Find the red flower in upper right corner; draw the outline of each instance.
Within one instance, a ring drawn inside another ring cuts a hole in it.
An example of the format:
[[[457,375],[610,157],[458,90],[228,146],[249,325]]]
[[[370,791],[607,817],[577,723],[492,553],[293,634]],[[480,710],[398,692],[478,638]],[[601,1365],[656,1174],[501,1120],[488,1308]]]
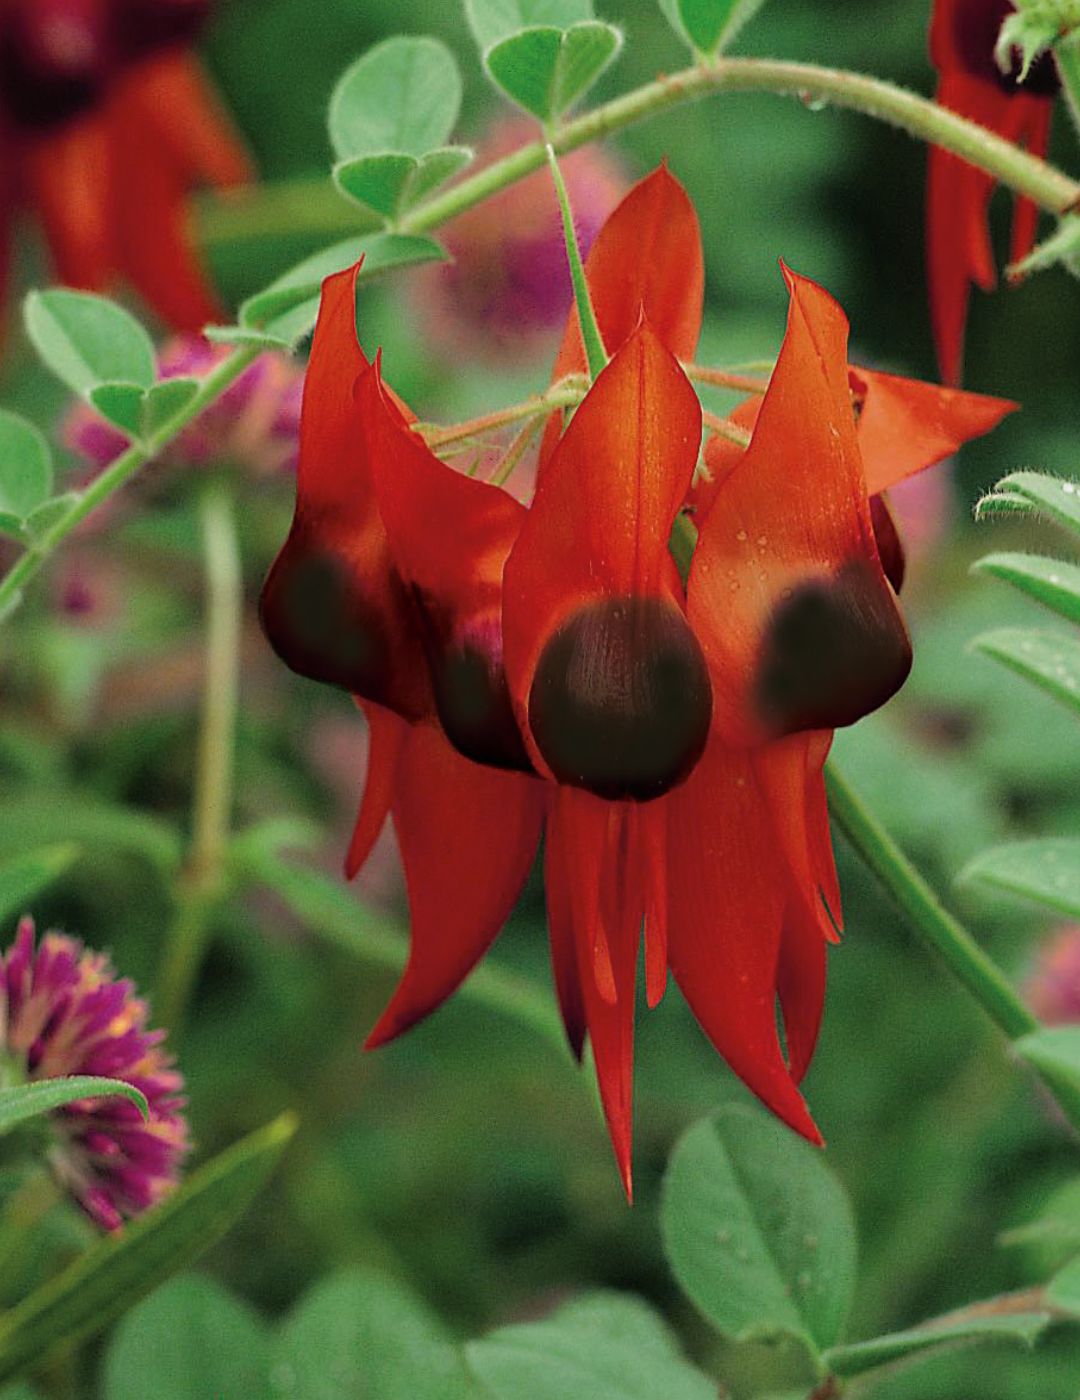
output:
[[[993,53],[1003,21],[1015,10],[1009,0],[935,0],[930,27],[930,58],[939,75],[937,102],[1041,156],[1047,149],[1053,100],[1059,88],[1056,66],[1048,53],[1036,61],[1021,85],[1018,55],[1008,73],[999,69]],[[929,148],[927,207],[927,265],[934,339],[942,377],[952,385],[961,379],[964,331],[971,283],[991,291],[997,278],[986,212],[994,184],[992,176],[938,146]],[[1038,209],[1029,199],[1019,198],[1014,211],[1010,255],[1013,263],[1025,257],[1034,244]]]

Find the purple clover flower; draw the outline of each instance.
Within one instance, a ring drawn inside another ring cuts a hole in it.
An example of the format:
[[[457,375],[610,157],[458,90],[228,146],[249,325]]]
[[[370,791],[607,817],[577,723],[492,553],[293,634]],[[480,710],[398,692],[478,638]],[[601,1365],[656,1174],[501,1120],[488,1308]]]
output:
[[[145,1211],[175,1187],[189,1145],[182,1077],[162,1047],[164,1032],[146,1030],[147,1006],[127,979],[117,980],[107,956],[87,949],[78,940],[57,932],[46,932],[36,946],[33,920],[23,918],[12,946],[0,960],[0,1081],[28,1082],[73,1075],[109,1076],[133,1084],[146,1096],[150,1112],[146,1122],[133,1102],[114,1098],[86,1100],[66,1105],[50,1114],[54,1138],[47,1157],[55,1176],[93,1220],[107,1231],[119,1228],[124,1219]]]

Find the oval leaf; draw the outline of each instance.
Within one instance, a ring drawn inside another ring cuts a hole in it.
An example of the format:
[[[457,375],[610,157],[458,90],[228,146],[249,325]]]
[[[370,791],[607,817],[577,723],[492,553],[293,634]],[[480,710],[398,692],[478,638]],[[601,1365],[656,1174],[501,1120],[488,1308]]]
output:
[[[59,844],[5,861],[0,865],[0,922],[24,913],[35,898],[69,867],[78,854],[78,848],[72,844]]]
[[[1042,1028],[1013,1042],[1013,1049],[1026,1062],[1031,1065],[1052,1085],[1064,1084],[1080,1085],[1080,1026],[1068,1025]]]
[[[127,1098],[137,1106],[144,1119],[148,1118],[149,1111],[145,1095],[132,1085],[119,1080],[92,1076],[70,1076],[37,1081],[0,1090],[0,1135],[6,1134],[21,1123],[70,1103],[86,1100],[119,1097]]]
[[[1080,918],[1080,841],[1063,838],[1045,838],[1018,842],[995,847],[980,854],[963,869],[958,877],[959,883],[974,883],[1029,899],[1069,916]]]
[[[999,661],[1072,709],[1080,711],[1080,642],[1071,637],[1048,631],[1019,628],[1005,628],[981,635],[972,641],[971,648]]]
[[[89,401],[98,412],[130,438],[138,437],[141,425],[145,391],[137,384],[114,382],[95,385],[89,392]]]
[[[420,166],[416,156],[397,153],[385,153],[377,155],[355,157],[341,162],[333,169],[333,179],[339,190],[349,198],[386,219],[394,217],[400,208],[406,188]]]
[[[457,65],[447,46],[434,38],[397,36],[376,45],[348,68],[338,83],[331,98],[328,120],[331,140],[336,156],[343,160],[358,156],[391,153],[419,156],[445,144],[459,113],[462,87]]]
[[[465,1347],[469,1368],[492,1400],[563,1400],[567,1397],[601,1397],[605,1400],[710,1400],[717,1395],[716,1384],[684,1360],[664,1321],[638,1298],[600,1294],[573,1301],[542,1322],[505,1327]]]
[[[143,439],[150,439],[168,423],[170,419],[188,408],[201,387],[199,381],[194,378],[179,376],[154,383],[147,392],[142,404],[139,434]]]
[[[128,1225],[120,1233],[99,1240],[65,1269],[0,1318],[0,1382],[17,1377],[30,1367],[45,1364],[58,1350],[103,1329],[163,1280],[186,1266],[224,1235],[261,1189],[296,1128],[296,1119],[289,1113],[230,1148],[195,1173],[174,1195]]]
[[[543,27],[563,29],[581,21],[592,19],[594,15],[592,0],[465,0],[466,15],[471,29],[481,50],[486,50],[500,41],[529,27]]]
[[[855,1227],[846,1195],[818,1152],[760,1109],[732,1105],[694,1126],[677,1145],[665,1177],[660,1221],[668,1259],[680,1283],[704,1315],[733,1341],[786,1335],[800,1339],[816,1354],[837,1342],[850,1305],[855,1275]]]
[[[1080,623],[1080,567],[1051,558],[1021,553],[994,553],[981,559],[973,566],[975,571],[988,574],[1010,584],[1072,622]]]
[[[46,439],[35,426],[14,413],[0,410],[0,511],[22,522],[38,505],[48,499],[52,489],[53,471],[52,454]]]
[[[189,1274],[166,1283],[128,1313],[118,1326],[111,1341],[104,1365],[103,1400],[142,1400],[148,1394],[148,1380],[151,1376],[154,1400],[245,1400],[271,1394],[269,1355],[269,1329],[247,1305],[209,1278]]]
[[[986,515],[1023,513],[1041,515],[1074,532],[1080,532],[1080,484],[1039,473],[1023,471],[1004,477],[989,495],[978,502],[975,517],[980,518]]]
[[[365,1400],[466,1400],[469,1388],[462,1358],[437,1319],[413,1295],[391,1278],[352,1268],[323,1281],[308,1293],[285,1323],[276,1350],[274,1374],[277,1381],[276,1394],[294,1400],[328,1400],[337,1396],[363,1396]]]
[[[88,399],[93,388],[104,383],[121,383],[147,388],[154,382],[156,370],[153,344],[143,327],[125,310],[107,298],[91,293],[58,288],[29,293],[23,309],[27,335],[45,364],[74,392]]]
[[[525,30],[499,42],[485,53],[484,66],[494,83],[515,103],[545,123],[560,115],[592,85],[617,54],[621,45],[621,33],[612,26],[588,20],[563,31],[552,27],[538,27]]]
[[[675,32],[700,54],[711,56],[730,46],[742,28],[763,5],[764,0],[659,0],[660,6]]]
[[[986,1315],[964,1319],[943,1318],[916,1328],[881,1336],[865,1342],[832,1349],[824,1357],[829,1371],[841,1377],[854,1376],[881,1366],[919,1357],[929,1352],[952,1346],[982,1342],[1009,1341],[1031,1348],[1053,1320],[1048,1312],[1033,1311],[1029,1313]]]

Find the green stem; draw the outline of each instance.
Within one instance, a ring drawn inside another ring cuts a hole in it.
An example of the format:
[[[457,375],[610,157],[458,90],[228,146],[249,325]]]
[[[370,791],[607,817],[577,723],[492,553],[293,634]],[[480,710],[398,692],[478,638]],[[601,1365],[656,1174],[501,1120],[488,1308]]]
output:
[[[203,529],[207,598],[207,619],[203,705],[194,789],[192,847],[177,890],[177,915],[165,947],[157,990],[156,1007],[160,1020],[176,1035],[182,1022],[205,946],[209,918],[223,885],[233,799],[233,776],[236,717],[238,708],[240,635],[242,622],[242,579],[231,492],[222,481],[209,483],[199,503]]]
[[[808,64],[760,59],[724,59],[709,66],[696,66],[662,78],[600,106],[561,127],[549,140],[554,151],[560,155],[689,101],[722,91],[767,92],[853,109],[902,128],[916,138],[949,149],[1052,212],[1061,213],[1080,196],[1080,185],[1050,164],[1031,155],[984,128],[912,92],[873,77]],[[401,232],[429,231],[543,166],[547,142],[538,141],[525,146],[415,208],[400,221]]]
[[[591,380],[595,380],[607,364],[608,358],[592,304],[576,234],[568,193],[552,146],[548,144],[545,149],[561,213],[565,244],[580,332]]]
[[[240,347],[223,360],[203,381],[190,402],[143,442],[133,443],[103,471],[92,482],[71,504],[65,512],[23,553],[0,583],[0,621],[18,602],[24,588],[55,550],[80,523],[118,491],[149,462],[168,446],[203,410],[219,398],[261,353],[258,345]]]
[[[944,907],[938,897],[847,782],[834,761],[826,769],[830,811],[852,845],[924,942],[934,949],[957,978],[1011,1041],[1039,1029],[1039,1023],[998,967],[979,946],[969,931]],[[1080,1129],[1080,1090],[1047,1084],[1076,1129]]]

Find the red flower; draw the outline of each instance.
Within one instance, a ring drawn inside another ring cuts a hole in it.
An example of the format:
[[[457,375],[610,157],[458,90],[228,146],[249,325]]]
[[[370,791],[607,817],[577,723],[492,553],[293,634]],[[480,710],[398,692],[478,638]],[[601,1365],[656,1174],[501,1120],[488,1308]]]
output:
[[[13,220],[19,207],[29,205],[40,217],[60,281],[91,290],[107,289],[120,279],[129,282],[167,324],[193,331],[222,314],[193,249],[188,228],[188,194],[197,183],[229,187],[252,178],[247,154],[193,58],[183,47],[206,7],[205,0],[14,0],[0,12],[0,147],[4,152],[0,215],[0,275],[5,270]]]
[[[1049,54],[1038,59],[1021,86],[1017,62],[1007,75],[998,68],[993,52],[1002,24],[1015,8],[1008,0],[935,0],[930,30],[930,58],[939,75],[937,102],[1042,156],[1047,150],[1052,104],[1058,87],[1056,68]],[[996,277],[986,212],[994,182],[993,177],[940,147],[931,147],[928,164],[927,221],[927,260],[933,330],[939,365],[945,381],[953,385],[961,380],[964,331],[971,283],[988,292],[995,284]],[[1014,214],[1010,258],[1015,262],[1026,256],[1034,244],[1038,209],[1029,199],[1017,198]]]
[[[513,904],[546,823],[545,870],[554,978],[571,1047],[591,1039],[604,1108],[624,1182],[630,1191],[631,1092],[636,965],[644,925],[647,1002],[660,1001],[670,966],[707,1034],[748,1086],[798,1132],[820,1141],[797,1085],[810,1062],[824,999],[826,945],[841,917],[821,772],[833,730],[884,702],[903,681],[911,658],[907,635],[877,550],[849,385],[844,314],[820,287],[785,271],[792,302],[786,337],[766,396],[747,406],[757,421],[750,446],[692,492],[701,439],[701,406],[676,357],[693,354],[702,313],[698,223],[683,189],[662,169],[633,189],[602,231],[586,264],[595,308],[611,357],[561,436],[549,426],[534,500],[528,510],[499,488],[455,472],[433,455],[356,343],[353,276],[327,280],[304,399],[297,518],[262,595],[269,638],[293,669],[358,693],[372,726],[373,761],[348,867],[356,869],[390,809],[404,850],[413,926],[409,967],[368,1045],[400,1033],[451,993],[493,939]],[[940,422],[881,469],[900,476],[947,450],[940,438],[963,430],[946,399]],[[917,411],[931,389],[884,377],[871,426]],[[673,522],[689,502],[696,509],[700,536],[685,589],[668,550]],[[578,369],[582,356],[572,322],[556,370]],[[785,1020],[786,1059],[776,1030],[776,1001]],[[975,396],[955,396],[971,414]]]

